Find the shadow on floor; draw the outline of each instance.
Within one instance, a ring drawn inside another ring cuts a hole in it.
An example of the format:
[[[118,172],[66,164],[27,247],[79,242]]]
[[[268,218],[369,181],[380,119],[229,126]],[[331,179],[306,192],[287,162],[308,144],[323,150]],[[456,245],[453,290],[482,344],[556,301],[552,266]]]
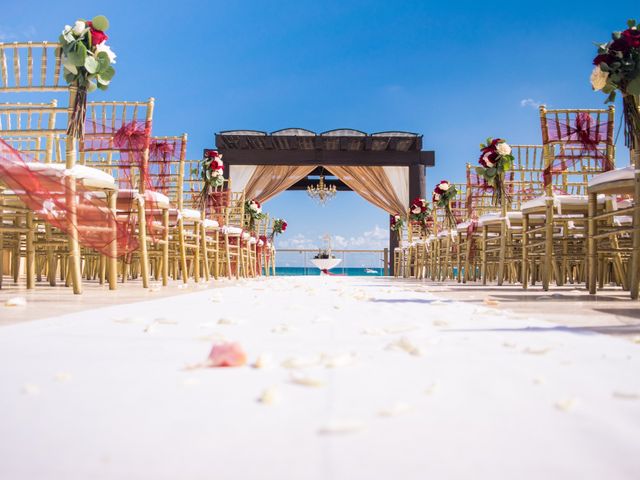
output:
[[[617,335],[634,335],[640,333],[640,324],[635,324],[631,325],[619,325],[613,326],[609,325],[599,326],[570,327],[566,326],[542,327],[505,328],[473,329],[443,329],[441,333],[448,333],[453,332],[457,333],[488,332],[502,332],[527,333],[563,332],[577,334],[590,334],[597,333]]]

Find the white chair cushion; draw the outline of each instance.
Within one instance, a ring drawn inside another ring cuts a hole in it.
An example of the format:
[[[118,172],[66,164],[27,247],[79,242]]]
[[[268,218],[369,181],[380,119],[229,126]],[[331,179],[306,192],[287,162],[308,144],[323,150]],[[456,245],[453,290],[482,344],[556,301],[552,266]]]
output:
[[[201,213],[199,210],[191,209],[183,209],[179,212],[182,217],[182,218],[192,220],[200,220],[201,218]]]
[[[597,186],[606,183],[619,181],[632,180],[634,179],[634,166],[629,166],[627,167],[613,170],[596,175],[591,178],[588,183],[588,186],[591,187]]]
[[[148,190],[146,190],[144,194],[145,201],[147,204],[151,203],[154,205],[148,205],[149,207],[162,208],[169,208],[170,204],[170,199],[165,195],[159,192]],[[118,192],[118,197],[122,199],[129,199],[133,197],[138,197],[139,193],[138,190],[132,189],[119,189]]]
[[[443,230],[439,232],[438,233],[438,238],[441,238],[449,236],[450,233],[449,230]]]
[[[487,224],[499,222],[502,218],[501,216],[501,212],[488,212],[478,218],[478,225],[480,226],[487,225]]]
[[[223,234],[230,235],[240,235],[244,232],[241,228],[232,226],[224,226],[222,229]]]
[[[249,243],[252,244],[257,244],[257,239],[254,237],[250,237],[249,239]]]
[[[457,224],[457,230],[466,230],[471,224],[472,223],[471,220],[468,220]]]
[[[209,219],[205,219],[203,222],[203,226],[206,228],[217,228],[219,227],[219,223],[217,221]]]
[[[46,174],[48,172],[52,174],[61,173],[64,175],[73,175],[76,179],[80,181],[85,188],[106,189],[112,190],[115,189],[115,180],[113,176],[99,169],[82,165],[76,165],[70,169],[66,169],[66,164],[47,164],[36,162],[25,162],[26,166],[32,171],[37,171]]]
[[[507,212],[507,218],[511,221],[518,220],[522,220],[523,216],[523,213],[519,211],[510,211],[512,212]]]
[[[560,208],[564,205],[569,206],[586,206],[588,203],[588,195],[561,195],[554,194],[552,198],[554,206]],[[546,206],[546,197],[544,195],[525,202],[521,205],[521,210],[523,211],[540,208]],[[605,200],[605,195],[598,195],[597,200],[598,204],[603,204]]]

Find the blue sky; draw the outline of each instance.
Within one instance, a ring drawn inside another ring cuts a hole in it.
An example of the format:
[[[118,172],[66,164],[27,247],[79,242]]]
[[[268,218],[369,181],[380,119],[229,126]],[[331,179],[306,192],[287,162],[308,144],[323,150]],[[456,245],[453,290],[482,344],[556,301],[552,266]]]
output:
[[[321,1],[109,1],[99,8],[89,4],[82,11],[74,1],[25,1],[4,4],[0,25],[0,41],[27,40],[55,40],[63,26],[79,17],[105,13],[111,22],[109,43],[117,54],[117,74],[108,93],[95,93],[92,98],[139,99],[155,96],[154,134],[163,135],[189,132],[189,157],[199,157],[203,148],[212,146],[215,131],[242,128],[270,131],[287,127],[302,127],[319,132],[344,126],[366,131],[403,130],[423,133],[425,148],[436,150],[436,167],[427,172],[427,190],[440,178],[463,181],[465,162],[476,162],[478,143],[488,136],[499,136],[513,143],[538,143],[540,139],[537,103],[558,107],[601,107],[603,95],[592,92],[588,80],[595,49],[592,42],[607,40],[611,30],[624,28],[626,19],[640,12],[635,1],[620,0],[611,8],[601,2],[537,2]],[[388,216],[352,193],[344,193],[324,208],[318,207],[302,193],[290,192],[267,203],[268,211],[288,219],[290,228],[283,240],[287,246],[317,244],[324,233],[335,235],[337,244],[355,248],[378,247],[386,245]],[[618,164],[628,164],[628,152],[621,146],[618,151]]]

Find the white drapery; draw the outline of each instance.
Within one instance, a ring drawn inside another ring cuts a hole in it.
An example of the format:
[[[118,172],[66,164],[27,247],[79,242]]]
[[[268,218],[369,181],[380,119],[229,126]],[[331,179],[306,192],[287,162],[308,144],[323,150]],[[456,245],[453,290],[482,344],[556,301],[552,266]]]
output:
[[[257,169],[257,165],[231,165],[229,169],[229,174],[231,181],[231,187],[232,191],[236,192],[240,192],[244,191],[247,185]]]
[[[409,197],[409,167],[397,167],[385,166],[383,169],[392,186],[397,198],[404,206],[406,211],[408,211],[411,199]]]

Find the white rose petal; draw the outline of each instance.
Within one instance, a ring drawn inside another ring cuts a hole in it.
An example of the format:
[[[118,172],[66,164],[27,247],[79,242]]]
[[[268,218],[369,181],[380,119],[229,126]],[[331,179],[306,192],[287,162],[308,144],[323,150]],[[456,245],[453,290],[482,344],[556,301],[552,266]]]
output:
[[[447,182],[443,182],[438,185],[439,189],[443,191],[447,191],[450,187],[450,184]]]
[[[488,152],[484,154],[483,159],[488,169],[494,166],[495,164],[490,159],[491,152]]]

